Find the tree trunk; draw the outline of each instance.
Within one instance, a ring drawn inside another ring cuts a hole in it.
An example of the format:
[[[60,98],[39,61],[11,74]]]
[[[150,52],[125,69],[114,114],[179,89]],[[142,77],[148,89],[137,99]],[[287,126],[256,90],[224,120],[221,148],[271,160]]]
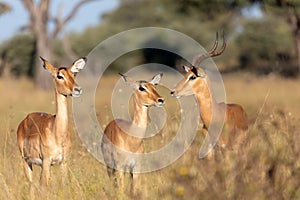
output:
[[[36,42],[36,54],[34,70],[35,68],[35,74],[34,79],[36,87],[40,88],[45,90],[50,88],[52,85],[52,80],[49,76],[49,74],[42,66],[42,64],[39,57],[41,56],[47,60],[51,60],[52,44],[52,40],[48,35],[48,30],[47,25],[48,27],[49,16],[48,16],[50,0],[42,0],[39,4],[35,5],[35,9],[33,9],[34,12],[30,14],[32,15],[31,22],[32,29],[35,36]]]
[[[40,35],[36,37],[36,41],[37,55],[35,55],[35,74],[34,78],[35,84],[38,88],[46,90],[47,89],[51,88],[52,84],[52,80],[50,77],[48,72],[42,67],[42,63],[39,57],[41,56],[47,60],[51,60],[51,49],[48,44],[47,37],[43,36],[44,35]]]
[[[51,0],[40,0],[36,1],[30,0],[22,0],[23,5],[27,10],[30,16],[30,23],[29,27],[34,35],[36,44],[35,45],[36,51],[34,68],[35,72],[34,77],[35,83],[38,88],[44,89],[48,89],[52,86],[52,82],[46,70],[42,66],[39,56],[41,56],[47,60],[51,60],[51,56],[53,48],[53,42],[65,25],[67,23],[73,18],[81,6],[94,0],[82,0],[78,1],[67,15],[63,19],[58,16],[54,17],[49,16],[49,7]],[[55,23],[54,29],[52,33],[49,33],[47,29],[50,20],[53,20]]]
[[[298,70],[298,74],[300,77],[300,34],[295,34],[294,36],[296,45],[297,55],[297,62]],[[300,30],[299,31],[300,33]]]
[[[288,2],[282,1],[278,1],[279,4],[280,2],[279,6],[286,6],[287,8],[287,21],[289,24],[294,38],[296,50],[297,52],[297,61],[298,71],[298,75],[300,75],[300,17],[297,11],[297,7],[293,3],[289,4],[285,4]]]

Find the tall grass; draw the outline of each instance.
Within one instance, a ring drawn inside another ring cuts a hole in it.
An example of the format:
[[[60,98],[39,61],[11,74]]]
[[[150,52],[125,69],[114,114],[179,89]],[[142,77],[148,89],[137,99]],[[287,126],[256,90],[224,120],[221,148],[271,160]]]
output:
[[[203,137],[200,130],[191,146],[182,157],[169,166],[157,171],[140,175],[140,193],[137,199],[268,199],[300,199],[300,193],[300,108],[299,104],[300,96],[298,92],[300,80],[287,80],[276,77],[260,78],[245,74],[223,76],[226,88],[228,101],[242,104],[248,113],[251,122],[250,129],[246,145],[237,152],[231,152],[225,156],[219,155],[217,160],[198,159],[198,153]],[[36,91],[32,83],[25,79],[18,80],[6,79],[0,79],[0,86],[1,99],[0,108],[0,199],[30,199],[29,186],[22,169],[21,158],[16,141],[16,129],[19,123],[29,112],[38,111],[43,111],[51,113],[55,112],[54,92]],[[112,199],[116,198],[115,192],[109,183],[105,166],[92,157],[86,150],[73,128],[74,124],[70,122],[70,129],[72,133],[72,144],[68,172],[68,183],[63,187],[60,181],[60,168],[54,165],[51,169],[51,180],[48,195],[50,199]],[[160,134],[146,140],[146,149],[150,150],[160,148],[172,139],[178,127],[178,116],[168,116],[167,120],[171,120],[172,124],[164,128]],[[112,119],[110,108],[110,96],[96,93],[96,108],[99,121],[104,126]],[[105,90],[109,94],[116,79],[115,77],[103,77],[106,84]],[[40,167],[34,167],[34,185],[38,194]],[[168,91],[158,88],[164,96],[169,96]],[[178,107],[174,102],[167,106],[174,105],[175,111]]]

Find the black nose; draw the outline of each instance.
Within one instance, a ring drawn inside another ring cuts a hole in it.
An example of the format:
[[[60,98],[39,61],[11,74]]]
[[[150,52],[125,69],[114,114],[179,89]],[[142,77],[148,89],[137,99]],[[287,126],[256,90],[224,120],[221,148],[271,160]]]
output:
[[[174,93],[174,91],[171,91],[171,95],[175,94]]]
[[[82,92],[81,91],[81,88],[74,88],[74,91],[78,93]]]
[[[158,100],[159,103],[164,103],[164,99],[161,98],[159,99]]]

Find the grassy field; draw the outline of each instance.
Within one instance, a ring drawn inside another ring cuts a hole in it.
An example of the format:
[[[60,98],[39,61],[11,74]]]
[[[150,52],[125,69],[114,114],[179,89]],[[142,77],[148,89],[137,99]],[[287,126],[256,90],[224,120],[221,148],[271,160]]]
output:
[[[199,146],[204,138],[199,130],[193,143],[183,156],[171,165],[158,171],[140,175],[142,182],[138,199],[272,199],[300,199],[300,97],[299,89],[300,80],[284,79],[275,76],[257,77],[247,74],[223,75],[228,102],[234,102],[243,105],[251,122],[247,145],[236,153],[231,153],[225,157],[210,161],[206,159],[198,160]],[[51,113],[55,112],[54,92],[36,91],[32,83],[25,79],[15,80],[2,78],[0,82],[0,92],[1,96],[0,111],[0,199],[30,199],[29,186],[25,178],[21,164],[21,158],[16,141],[16,130],[19,123],[29,112],[42,111]],[[68,171],[68,184],[63,188],[61,184],[59,167],[53,166],[49,190],[49,199],[115,199],[116,195],[109,183],[105,166],[91,156],[82,144],[71,120],[70,127],[72,134],[72,146]],[[110,105],[110,96],[96,93],[97,102],[96,106],[98,118],[103,126],[111,120]],[[146,149],[156,148],[172,138],[177,126],[173,125],[163,129],[162,133],[146,140]],[[106,82],[107,95],[114,85],[115,77],[106,77],[102,81]],[[34,166],[34,184],[38,189],[40,168]],[[159,92],[170,101],[177,101],[168,97],[167,91]],[[174,116],[168,116],[167,120],[174,120]]]

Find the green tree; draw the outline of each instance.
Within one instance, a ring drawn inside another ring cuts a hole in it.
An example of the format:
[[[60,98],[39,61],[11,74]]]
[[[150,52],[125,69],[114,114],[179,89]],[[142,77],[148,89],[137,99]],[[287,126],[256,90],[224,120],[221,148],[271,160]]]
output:
[[[298,64],[298,70],[300,74],[300,1],[298,0],[248,0],[251,2],[259,2],[262,6],[263,10],[267,13],[271,13],[281,17],[284,17],[286,21],[290,28],[290,30],[294,39],[295,48],[297,52]]]
[[[123,0],[117,9],[104,15],[102,22],[98,27],[91,28],[80,34],[74,34],[70,36],[73,50],[78,51],[84,51],[91,50],[97,43],[113,34],[133,28],[149,26],[155,26],[168,28],[179,31],[188,35],[200,42],[204,46],[209,48],[215,37],[215,32],[224,29],[228,32],[232,28],[230,23],[234,18],[236,12],[239,12],[239,7],[231,1],[227,0],[181,0],[177,1],[169,0],[143,0],[139,1],[131,0]],[[142,51],[130,55],[135,57],[135,59],[131,58],[129,60],[136,60],[136,62],[142,62],[141,57]],[[115,62],[115,66],[120,63],[124,66],[124,59],[122,62]],[[160,38],[157,38],[157,41],[164,41]],[[176,48],[176,41],[173,46]],[[152,56],[157,59],[159,56]]]
[[[0,54],[2,62],[0,66],[0,74],[1,76],[4,71],[4,70],[9,71],[12,75],[17,76],[19,76],[24,75],[29,77],[33,77],[34,73],[33,68],[34,57],[35,53],[34,42],[34,38],[32,35],[28,34],[23,34],[21,35],[17,35],[3,43],[0,48]]]
[[[282,19],[274,16],[270,16],[263,19],[255,20],[250,20],[246,21],[243,25],[243,29],[242,33],[238,35],[235,41],[236,42],[236,46],[240,46],[238,58],[239,58],[240,66],[256,72],[263,73],[277,72],[281,73],[287,69],[286,64],[290,61],[289,58],[293,56],[293,51],[290,51],[290,47],[293,43],[288,27]],[[267,31],[271,33],[273,34],[268,34]],[[282,59],[285,58],[286,60]]]

